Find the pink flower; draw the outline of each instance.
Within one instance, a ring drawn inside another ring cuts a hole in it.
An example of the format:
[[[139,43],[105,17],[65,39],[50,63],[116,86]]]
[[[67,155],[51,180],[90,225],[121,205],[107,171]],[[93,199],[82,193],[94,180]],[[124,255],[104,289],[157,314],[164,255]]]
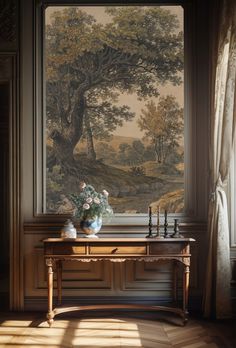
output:
[[[108,197],[109,195],[109,193],[105,190],[102,191],[104,196]]]
[[[87,203],[92,203],[92,198],[90,197],[89,196],[86,200]]]
[[[86,210],[90,209],[90,205],[86,203],[84,203],[83,206],[84,209]]]
[[[94,199],[94,203],[99,204],[100,204],[100,199],[96,197]]]

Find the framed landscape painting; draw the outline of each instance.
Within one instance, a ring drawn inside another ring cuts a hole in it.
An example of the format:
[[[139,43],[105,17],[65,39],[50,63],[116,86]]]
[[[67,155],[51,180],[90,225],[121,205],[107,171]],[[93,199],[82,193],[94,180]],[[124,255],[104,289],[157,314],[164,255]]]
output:
[[[92,184],[98,192],[106,189],[109,193],[109,201],[116,214],[134,215],[146,213],[148,206],[159,207],[173,213],[184,212],[184,65],[183,8],[179,6],[161,6],[157,5],[141,6],[112,6],[49,6],[45,8],[44,64],[45,114],[46,213],[66,213],[69,208],[67,199],[71,193],[79,194],[79,186],[81,181]]]

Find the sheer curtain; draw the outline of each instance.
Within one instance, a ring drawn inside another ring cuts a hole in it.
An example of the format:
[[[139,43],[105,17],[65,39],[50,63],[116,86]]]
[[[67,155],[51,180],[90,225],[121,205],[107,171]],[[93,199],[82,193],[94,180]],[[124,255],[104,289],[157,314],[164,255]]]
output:
[[[212,26],[212,58],[212,79],[211,90],[212,96],[210,122],[210,180],[211,198],[209,203],[208,224],[208,252],[206,278],[206,282],[203,305],[204,313],[205,317],[214,316],[217,318],[227,318],[231,316],[230,283],[231,276],[230,265],[230,255],[229,232],[227,203],[225,191],[227,185],[230,163],[233,152],[233,145],[235,129],[236,107],[236,95],[235,91],[236,71],[236,0],[217,0],[212,7],[214,22]]]

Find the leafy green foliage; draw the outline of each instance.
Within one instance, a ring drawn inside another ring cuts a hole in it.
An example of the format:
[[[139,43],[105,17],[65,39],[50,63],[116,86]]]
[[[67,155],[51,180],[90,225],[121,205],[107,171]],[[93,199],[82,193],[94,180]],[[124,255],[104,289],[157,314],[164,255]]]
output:
[[[51,172],[48,168],[47,173],[47,189],[48,191],[57,192],[61,192],[63,187],[64,175],[61,171],[61,169],[59,165],[55,165],[54,167],[53,165]]]
[[[99,160],[103,162],[110,163],[115,163],[116,161],[116,152],[114,148],[112,146],[105,142],[99,142],[97,146],[96,145],[96,150]]]
[[[130,145],[126,143],[121,143],[119,147],[119,151],[117,156],[118,162],[118,163],[125,164],[130,166],[134,166],[143,163],[145,160],[144,155],[146,150],[144,145],[140,140],[137,140],[133,141],[132,145]]]
[[[136,194],[138,186],[142,187],[144,180],[137,169],[131,176],[129,167],[138,168],[145,167],[147,161],[154,161],[156,155],[162,161],[174,163],[174,159],[169,156],[170,152],[177,154],[181,125],[180,119],[175,112],[176,119],[167,115],[174,115],[160,99],[158,111],[148,103],[141,117],[148,119],[148,112],[161,129],[162,135],[159,143],[155,141],[157,134],[152,134],[145,130],[149,145],[136,140],[131,144],[121,144],[119,151],[111,146],[110,141],[115,130],[134,118],[135,114],[125,102],[121,106],[122,94],[136,94],[140,100],[149,100],[153,97],[158,97],[160,87],[168,83],[178,85],[182,83],[181,74],[183,67],[183,34],[179,29],[178,18],[168,10],[157,6],[108,6],[105,11],[110,17],[109,21],[102,24],[97,22],[95,18],[78,7],[67,7],[63,10],[54,13],[45,30],[46,96],[46,122],[48,142],[50,146],[50,153],[47,149],[47,166],[51,169],[47,176],[47,196],[49,202],[58,200],[60,193],[77,192],[77,181],[86,179],[100,189],[105,183],[114,197]],[[164,119],[178,120],[177,130],[174,130],[174,124],[169,121],[169,129],[160,122],[161,117],[157,118],[157,113],[165,115]],[[151,185],[158,180],[158,175],[154,176],[145,177],[145,184]],[[87,144],[83,155],[77,152],[82,141]],[[55,172],[54,164],[58,164],[59,172]],[[121,202],[122,210],[127,205]],[[122,165],[125,170],[118,170]]]
[[[169,153],[173,152],[179,145],[179,141],[183,133],[183,110],[176,101],[174,96],[169,95],[165,97],[160,97],[158,105],[151,101],[146,104],[146,109],[142,109],[142,114],[139,119],[138,122],[140,129],[144,131],[146,139],[150,139],[154,147],[158,163],[166,162],[165,161]]]
[[[101,139],[109,136],[115,129],[126,121],[131,120],[134,116],[127,105],[119,106],[114,104],[121,93],[136,93],[141,98],[159,95],[158,85],[166,83],[178,84],[182,82],[179,74],[183,69],[183,44],[182,33],[178,31],[179,24],[177,17],[161,7],[131,6],[113,7],[107,7],[106,11],[112,20],[105,24],[98,23],[94,17],[76,7],[67,7],[62,11],[56,12],[47,26],[45,39],[46,57],[47,128],[50,132],[56,128],[60,133],[61,137],[54,138],[54,143],[58,142],[55,150],[59,156],[60,150],[59,138],[64,145],[67,139],[71,140],[67,144],[72,154],[75,147],[82,137],[86,137],[88,144],[88,155],[92,158],[97,157],[93,144],[93,138]]]

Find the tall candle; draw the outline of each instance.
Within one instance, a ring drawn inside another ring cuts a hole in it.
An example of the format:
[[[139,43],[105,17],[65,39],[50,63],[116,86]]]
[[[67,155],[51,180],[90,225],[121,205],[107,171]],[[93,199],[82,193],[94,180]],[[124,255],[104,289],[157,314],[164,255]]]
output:
[[[164,238],[167,238],[168,237],[168,233],[167,229],[168,225],[167,216],[167,210],[165,210],[164,214],[165,218],[164,225]]]
[[[150,205],[149,207],[149,233],[148,237],[152,237],[152,209]]]
[[[149,207],[149,217],[153,216],[152,215],[152,209],[150,205]]]
[[[157,228],[160,224],[160,206],[158,206],[157,209]]]

